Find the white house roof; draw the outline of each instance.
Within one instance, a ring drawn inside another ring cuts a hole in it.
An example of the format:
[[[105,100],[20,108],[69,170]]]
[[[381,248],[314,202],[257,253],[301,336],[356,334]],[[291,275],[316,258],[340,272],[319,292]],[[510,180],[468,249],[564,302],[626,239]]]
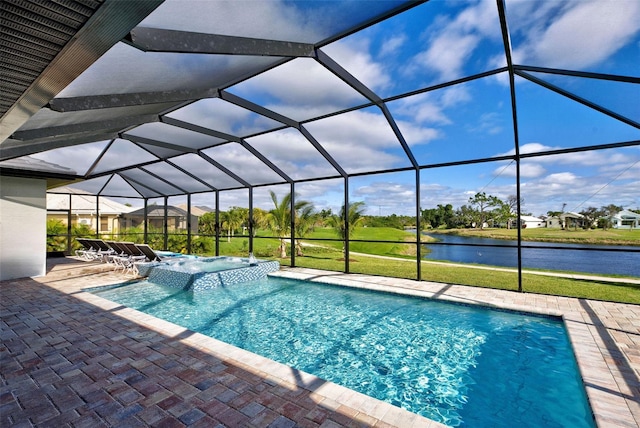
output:
[[[573,212],[565,212],[567,213],[563,213],[559,216],[562,218],[568,218],[566,217],[573,218],[583,218],[585,217],[581,214]]]
[[[627,210],[622,210],[613,216],[614,218],[629,219],[638,219],[640,218],[640,214]]]
[[[206,213],[212,212],[216,211],[206,206],[192,206],[191,209],[191,214],[199,217]],[[186,211],[187,209],[187,204],[180,204],[176,206]]]
[[[64,187],[56,189],[57,192],[65,192],[71,194],[72,213],[80,214],[83,213],[94,213],[96,209],[96,197],[87,192],[77,189]],[[136,208],[130,207],[105,197],[99,196],[99,207],[100,214],[109,215],[114,215],[131,212]],[[47,194],[47,210],[65,210],[69,209],[69,194],[48,193]]]
[[[521,220],[529,222],[540,222],[545,221],[542,219],[537,217],[525,215],[520,216],[520,218]]]

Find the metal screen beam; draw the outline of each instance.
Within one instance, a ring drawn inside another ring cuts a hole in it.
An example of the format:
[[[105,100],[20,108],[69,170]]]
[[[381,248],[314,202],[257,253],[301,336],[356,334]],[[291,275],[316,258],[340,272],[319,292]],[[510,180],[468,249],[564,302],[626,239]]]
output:
[[[185,153],[197,153],[197,149],[187,147],[161,141],[144,137],[135,136],[127,133],[121,135],[121,139],[126,139],[132,142],[142,144],[150,145],[172,150]]]
[[[114,132],[107,134],[102,134],[98,135],[92,134],[92,137],[64,138],[59,140],[46,138],[41,141],[34,141],[24,142],[11,139],[7,140],[0,145],[0,161],[3,161],[42,152],[55,149],[101,141],[110,140],[119,137]]]
[[[216,191],[218,189],[217,188],[208,183],[204,180],[196,176],[190,172],[176,164],[168,160],[165,160],[166,163],[177,169],[186,175],[199,182],[207,187],[212,191]]]
[[[223,140],[219,143],[223,143],[230,140],[224,137],[220,137],[220,135],[227,135],[214,130],[191,123],[169,117],[163,116],[160,119],[161,122],[170,125],[198,133],[214,137]],[[209,148],[214,146],[217,144],[213,144]]]
[[[188,194],[189,193],[187,190],[180,187],[166,179],[148,170],[143,167],[138,168],[144,172],[150,175],[156,179],[163,182],[168,185],[178,190],[184,194]]]
[[[357,79],[345,69],[321,50],[317,50],[317,61],[339,78],[372,102],[378,104],[382,102],[381,98],[365,85]]]
[[[226,133],[179,120],[166,117],[162,117],[162,122],[185,129],[201,133],[218,138],[222,140],[239,143],[241,145],[261,161],[266,164],[269,168],[278,174],[282,178],[288,182],[292,182],[291,178],[274,164],[260,152],[254,148],[244,140],[242,138]]]
[[[515,70],[515,74],[550,90],[566,97],[572,100],[589,107],[604,114],[620,121],[626,124],[640,129],[640,123],[612,111],[600,105],[585,99],[570,92],[551,84],[528,73],[521,71]]]
[[[636,77],[607,74],[572,70],[556,69],[532,66],[514,65],[513,69],[520,71],[542,73],[568,76],[584,78],[622,82],[629,83],[640,84],[640,78]]]
[[[176,102],[183,102],[207,98],[216,98],[218,95],[218,89],[200,89],[194,90],[185,89],[181,90],[117,94],[86,96],[63,98],[55,98],[49,102],[48,106],[51,110],[62,112],[78,111],[99,109],[157,104]]]
[[[75,134],[91,132],[95,133],[107,130],[117,130],[152,122],[157,122],[159,119],[157,115],[143,115],[139,116],[133,116],[101,121],[80,123],[25,130],[15,132],[12,137],[13,139],[25,141],[43,138],[71,136]]]
[[[246,187],[251,187],[251,184],[246,181],[237,175],[209,156],[202,152],[199,152],[198,155],[232,178],[240,183]]]
[[[509,33],[505,9],[506,9],[504,0],[496,0],[504,47],[508,70],[513,127],[514,137],[514,157],[516,168],[516,215],[519,220],[521,217],[521,203],[520,150],[518,121],[515,85],[515,76],[513,63],[511,54],[512,50],[510,43]],[[517,255],[518,289],[519,293],[523,291],[522,276],[522,249],[521,222],[518,220],[517,231]]]
[[[297,121],[268,109],[245,99],[225,91],[220,91],[220,98],[231,103],[281,123],[291,127],[298,128],[299,124]]]
[[[296,57],[313,57],[315,53],[314,45],[305,43],[232,36],[142,27],[137,27],[130,31],[127,41],[133,46],[145,52],[194,53],[203,54],[244,55],[257,56]]]
[[[140,182],[140,181],[128,176],[124,173],[119,171],[118,175],[124,180],[135,190],[144,197],[141,192],[139,192],[133,184],[135,183],[135,184],[148,190],[156,194],[158,196],[154,196],[157,197],[166,196],[164,193],[160,192],[144,183]]]
[[[4,141],[56,95],[82,73],[160,5],[164,0],[132,0],[124,2],[117,0],[105,0],[104,2],[63,48],[60,52],[37,77],[31,85],[0,119],[0,142]]]

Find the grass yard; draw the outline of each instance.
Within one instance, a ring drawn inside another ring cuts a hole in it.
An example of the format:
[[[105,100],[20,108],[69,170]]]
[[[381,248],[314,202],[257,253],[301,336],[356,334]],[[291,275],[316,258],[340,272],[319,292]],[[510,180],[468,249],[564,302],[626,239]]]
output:
[[[528,241],[586,244],[603,245],[623,245],[640,246],[640,229],[610,229],[606,230],[600,229],[585,230],[581,229],[566,229],[566,230],[551,228],[530,228],[521,230],[522,240]],[[517,240],[517,229],[489,228],[485,229],[444,229],[432,230],[433,233],[453,234],[461,236],[465,236],[485,238]]]
[[[350,243],[349,272],[412,279],[418,278],[415,251],[415,234],[391,228],[357,228],[353,238],[357,241]],[[523,290],[526,292],[640,304],[640,285],[617,282],[597,281],[555,277],[523,273]],[[423,261],[421,267],[422,279],[447,284],[458,284],[517,291],[518,286],[517,271],[489,270],[470,265],[464,266]],[[333,229],[321,228],[315,230],[309,237],[318,240],[303,240],[303,256],[296,256],[295,266],[334,271],[345,271],[345,264],[341,242],[332,240],[338,239]],[[640,236],[640,231],[605,231],[573,231],[529,229],[524,231],[533,240],[554,239],[561,237],[574,237],[574,241],[565,239],[561,242],[603,243],[603,239],[627,244],[630,237]],[[284,267],[290,265],[290,259],[277,259],[277,250],[280,241],[276,238],[257,237],[254,241],[254,254],[257,258],[279,260]],[[226,238],[220,238],[220,255],[248,256],[249,237],[234,237],[228,243]],[[515,231],[503,229],[484,229],[470,232],[481,233],[485,237],[511,239],[515,237]],[[394,242],[357,242],[366,239],[380,241],[398,241]],[[287,256],[292,253],[287,239]]]

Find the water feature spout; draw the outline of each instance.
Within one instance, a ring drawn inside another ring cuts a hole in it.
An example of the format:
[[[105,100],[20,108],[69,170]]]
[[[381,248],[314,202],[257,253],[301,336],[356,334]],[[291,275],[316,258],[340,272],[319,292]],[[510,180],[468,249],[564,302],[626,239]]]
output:
[[[250,252],[249,255],[248,261],[251,267],[257,265],[257,260],[253,254],[254,253]]]

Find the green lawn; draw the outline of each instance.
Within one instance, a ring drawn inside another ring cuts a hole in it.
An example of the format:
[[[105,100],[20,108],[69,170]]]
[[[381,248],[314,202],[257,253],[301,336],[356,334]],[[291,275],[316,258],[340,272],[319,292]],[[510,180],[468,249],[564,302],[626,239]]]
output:
[[[398,243],[360,242],[350,242],[349,272],[391,277],[413,279],[417,279],[417,265],[415,261],[415,245]],[[523,291],[528,292],[640,304],[640,286],[621,282],[591,281],[538,275],[524,273],[523,278]],[[458,284],[516,291],[518,287],[518,277],[516,272],[493,271],[470,266],[441,265],[423,261],[421,267],[422,280],[438,282],[445,284]],[[341,242],[326,240],[338,238],[332,229],[321,228],[314,231],[310,237],[321,240],[304,240],[304,257],[296,256],[296,266],[335,271],[344,271],[345,265]],[[391,228],[357,228],[353,239],[364,239],[406,242],[415,242],[415,234]],[[257,258],[279,260],[282,265],[290,266],[290,259],[277,259],[277,250],[279,243],[278,238],[254,238],[254,253]],[[225,237],[220,239],[220,255],[248,256],[248,237],[232,238],[229,243]],[[614,231],[612,235],[635,235],[637,231]],[[506,232],[502,236],[515,232],[501,229],[491,229],[482,233],[494,231]],[[573,234],[573,231],[554,230],[555,237],[562,233]],[[595,233],[600,231],[579,231],[575,234],[583,236],[580,232]],[[373,257],[377,255],[389,257],[394,259]],[[290,248],[287,244],[287,254],[290,255]]]
[[[522,229],[522,239],[528,241],[568,243],[612,245],[625,245],[640,246],[640,229],[610,229],[606,230],[600,229],[585,230],[581,229],[566,229],[566,230],[551,228],[531,228],[529,229]],[[485,229],[463,229],[433,230],[429,232],[454,234],[462,236],[469,236],[498,239],[506,239],[517,240],[517,229],[489,228]]]

